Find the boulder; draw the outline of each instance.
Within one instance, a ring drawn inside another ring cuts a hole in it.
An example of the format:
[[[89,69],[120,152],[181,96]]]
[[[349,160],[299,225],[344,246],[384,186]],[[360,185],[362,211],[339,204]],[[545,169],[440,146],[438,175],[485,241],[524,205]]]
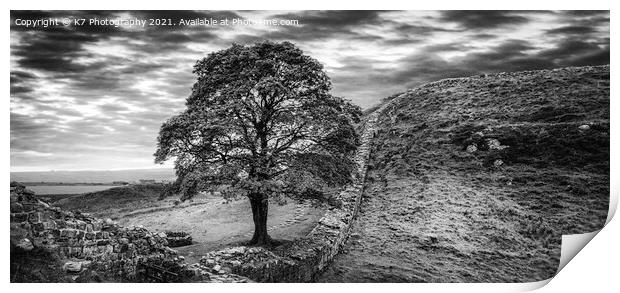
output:
[[[80,272],[82,268],[82,264],[81,262],[67,261],[63,266],[63,270],[67,272],[71,272],[75,273],[76,272]]]
[[[498,160],[495,160],[493,164],[496,168],[501,166],[505,163],[501,160],[497,159]]]
[[[191,245],[192,243],[192,238],[190,234],[186,232],[174,232],[169,231],[165,232],[166,235],[166,239],[169,247],[177,247]]]
[[[501,150],[507,148],[507,146],[503,146],[498,139],[492,138],[491,139],[487,139],[486,142],[489,150]]]
[[[22,238],[15,246],[25,251],[30,251],[34,249],[34,246],[30,240],[26,238]]]

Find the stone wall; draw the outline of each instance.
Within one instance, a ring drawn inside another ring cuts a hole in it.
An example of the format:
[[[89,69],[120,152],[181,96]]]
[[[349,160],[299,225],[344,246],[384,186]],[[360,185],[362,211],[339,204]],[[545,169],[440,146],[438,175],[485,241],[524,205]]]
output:
[[[121,227],[110,220],[103,220],[94,218],[87,215],[65,211],[57,207],[53,207],[37,199],[32,191],[26,189],[23,185],[13,182],[11,186],[10,220],[11,262],[21,261],[17,257],[28,258],[28,252],[35,250],[43,250],[63,262],[62,269],[67,273],[76,276],[86,272],[95,272],[99,278],[109,280],[135,280],[139,278],[138,274],[139,264],[148,260],[166,260],[179,261],[174,250],[170,249],[167,245],[165,233],[155,234],[143,228],[136,227],[130,228]],[[22,270],[29,269],[22,266]]]
[[[368,116],[362,128],[361,144],[355,155],[355,161],[358,166],[353,183],[340,193],[338,199],[342,202],[342,206],[330,208],[314,228],[306,237],[277,248],[271,251],[260,247],[235,247],[211,252],[204,256],[199,263],[191,265],[192,268],[199,269],[217,276],[232,274],[244,276],[258,282],[312,282],[339,251],[349,235],[351,227],[359,210],[367,168],[367,161],[369,157],[371,141],[375,134],[374,126],[378,118],[378,114],[385,108],[385,105]],[[221,281],[226,282],[226,278],[220,278]]]

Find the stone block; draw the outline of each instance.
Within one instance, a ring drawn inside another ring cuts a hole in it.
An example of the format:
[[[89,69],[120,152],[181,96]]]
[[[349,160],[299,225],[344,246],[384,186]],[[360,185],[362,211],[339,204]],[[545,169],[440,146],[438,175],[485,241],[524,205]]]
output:
[[[54,220],[48,220],[44,222],[43,223],[44,229],[48,230],[55,229],[57,225],[56,224]]]
[[[24,212],[36,211],[36,210],[41,207],[38,204],[26,202],[23,202],[21,203],[24,209]]]
[[[62,256],[66,258],[69,257],[71,257],[70,252],[70,247],[66,246],[61,246],[59,250],[61,255]]]
[[[59,238],[60,236],[60,230],[58,229],[53,229],[49,231],[49,235],[53,236],[55,238]]]
[[[72,238],[76,237],[77,233],[77,230],[73,229],[61,229],[60,232],[60,237]]]
[[[26,238],[20,239],[16,245],[19,248],[25,251],[30,251],[34,249],[34,245],[33,244],[29,239]]]
[[[34,231],[39,232],[43,231],[44,230],[44,226],[43,222],[35,222],[34,224],[33,222],[31,226]]]
[[[109,240],[108,240],[102,239],[104,240],[98,240],[97,242],[97,246],[104,246],[109,245]]]
[[[76,224],[73,220],[70,220],[66,221],[66,227],[71,229],[75,229],[77,225]]]
[[[11,214],[11,222],[24,222],[28,220],[28,213],[13,213],[15,214]]]
[[[71,248],[71,255],[75,257],[83,257],[83,247],[81,246],[74,246],[72,247]]]
[[[67,228],[67,225],[65,220],[60,219],[55,221],[57,226],[57,228],[63,229],[61,228]]]
[[[97,250],[96,246],[84,246],[83,249],[83,255],[86,257],[92,257],[97,251]]]
[[[23,205],[17,202],[11,202],[10,207],[10,212],[13,213],[20,213],[24,211],[24,209]]]
[[[66,238],[66,242],[65,242],[66,244],[71,246],[75,246],[79,245],[79,241],[75,238]]]
[[[41,214],[42,213],[34,211],[36,212],[31,212],[28,217],[28,221],[32,223],[36,223],[41,221]]]
[[[76,273],[80,272],[82,268],[82,264],[81,262],[77,262],[69,261],[70,262],[66,262],[63,266],[63,270],[70,273]]]
[[[37,247],[45,247],[52,243],[49,239],[41,237],[36,237],[38,238],[34,238],[34,246]]]
[[[86,230],[86,222],[85,222],[81,220],[77,220],[76,223],[76,228],[82,230]]]
[[[100,245],[102,246],[97,246],[97,252],[98,254],[102,254],[106,253],[107,250],[106,245]]]

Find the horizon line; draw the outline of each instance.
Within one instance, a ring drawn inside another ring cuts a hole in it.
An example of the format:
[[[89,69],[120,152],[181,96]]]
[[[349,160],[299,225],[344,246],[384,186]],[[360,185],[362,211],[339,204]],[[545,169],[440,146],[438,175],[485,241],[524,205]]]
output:
[[[88,172],[90,171],[95,172],[100,171],[98,172],[105,171],[119,171],[138,170],[161,169],[174,169],[174,167],[172,166],[168,166],[160,167],[152,166],[154,167],[132,168],[125,168],[103,169],[52,169],[38,170],[34,170],[16,171],[10,170],[10,173],[14,173],[37,172]]]

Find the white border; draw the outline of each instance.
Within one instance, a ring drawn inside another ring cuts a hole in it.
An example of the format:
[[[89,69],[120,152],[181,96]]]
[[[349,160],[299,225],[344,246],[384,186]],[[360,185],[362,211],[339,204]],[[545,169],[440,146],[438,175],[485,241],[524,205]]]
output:
[[[229,9],[233,10],[344,9],[378,9],[389,10],[394,9],[417,10],[476,9],[510,9],[527,10],[560,9],[564,10],[581,9],[593,9],[612,10],[611,14],[615,17],[615,10],[611,1],[584,0],[544,1],[536,0],[502,1],[481,1],[477,0],[457,1],[436,0],[419,2],[383,0],[370,3],[337,2],[332,0],[295,1],[285,0],[261,1],[190,1],[176,0],[165,3],[119,0],[109,0],[98,2],[77,1],[40,1],[4,1],[3,5],[9,4],[2,17],[6,26],[9,21],[9,9],[81,9],[109,9],[113,10],[136,9],[205,9],[216,10]],[[535,289],[547,283],[543,282],[524,284],[318,284],[260,284],[242,285],[220,284],[40,284],[9,284],[9,260],[8,243],[9,227],[5,224],[1,237],[6,249],[2,254],[0,278],[4,278],[3,287],[7,292],[41,290],[48,292],[89,291],[95,292],[124,291],[142,291],[167,292],[181,290],[190,292],[200,290],[249,291],[291,292],[309,292],[339,290],[366,292],[365,291],[389,290],[389,292],[494,292]],[[616,280],[619,270],[619,227],[618,220],[611,220],[607,226],[546,286],[540,292],[587,291],[616,291],[618,287]],[[611,161],[612,203],[617,202],[618,194],[618,131],[616,123],[618,116],[618,102],[611,98]],[[5,139],[2,145],[2,162],[5,168],[1,175],[4,183],[9,183],[10,157],[10,138],[9,117],[10,101],[7,96],[4,101],[2,124],[0,128]],[[2,60],[5,69],[3,74],[5,82],[2,86],[5,93],[9,92],[10,48],[9,43],[9,25],[2,31],[6,58]],[[615,31],[617,21],[612,16],[611,25],[612,36]],[[8,211],[6,198],[2,205],[3,211]],[[611,41],[612,47],[617,48],[614,36]],[[612,80],[617,76],[612,66]],[[616,92],[612,86],[611,97]]]

